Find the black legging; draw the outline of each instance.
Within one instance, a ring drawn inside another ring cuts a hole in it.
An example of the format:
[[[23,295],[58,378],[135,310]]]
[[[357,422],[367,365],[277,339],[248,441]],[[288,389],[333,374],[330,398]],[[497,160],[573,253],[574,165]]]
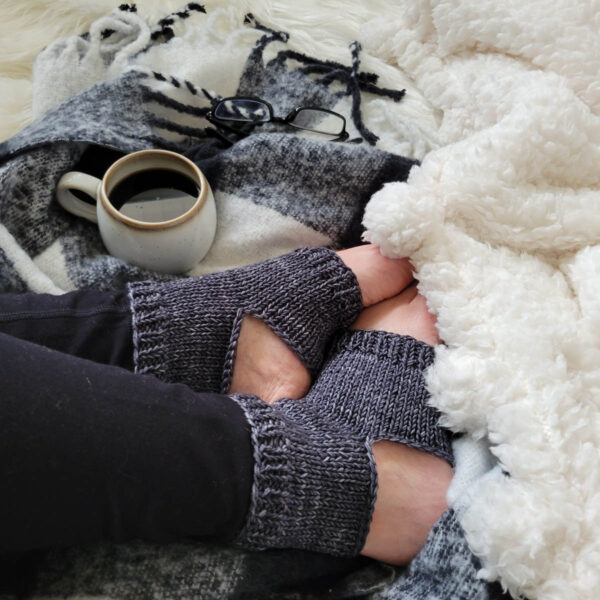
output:
[[[0,554],[32,549],[104,540],[119,541],[138,538],[150,541],[173,541],[198,538],[231,539],[241,529],[248,507],[252,483],[253,457],[248,425],[241,409],[227,396],[197,393],[182,384],[166,384],[152,376],[133,374],[131,320],[125,293],[83,291],[57,296],[30,294],[0,295],[0,473],[3,481],[0,496]]]

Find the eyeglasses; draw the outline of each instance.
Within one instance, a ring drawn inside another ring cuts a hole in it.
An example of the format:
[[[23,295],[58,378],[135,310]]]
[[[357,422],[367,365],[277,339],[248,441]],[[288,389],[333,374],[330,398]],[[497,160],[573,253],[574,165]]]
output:
[[[272,106],[264,100],[253,97],[228,97],[218,101],[207,115],[207,120],[219,128],[243,136],[248,135],[255,126],[270,122],[281,123],[296,129],[308,131],[328,136],[333,141],[345,141],[348,137],[346,130],[346,121],[343,116],[333,111],[319,107],[309,106],[295,108],[284,118],[274,116]],[[239,124],[239,127],[232,127],[231,124]],[[231,143],[231,139],[224,138]]]

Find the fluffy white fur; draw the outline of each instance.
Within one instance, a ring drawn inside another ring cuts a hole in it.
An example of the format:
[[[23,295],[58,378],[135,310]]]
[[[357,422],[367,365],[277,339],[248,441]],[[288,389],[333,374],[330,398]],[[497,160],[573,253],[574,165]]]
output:
[[[249,9],[268,25],[291,32],[290,47],[348,63],[347,42],[358,38],[364,46],[363,68],[381,74],[381,85],[407,88],[407,97],[396,107],[374,101],[365,106],[365,118],[387,124],[391,135],[380,142],[381,147],[425,160],[406,183],[388,184],[370,202],[366,217],[369,238],[393,256],[410,255],[445,342],[429,378],[434,403],[442,410],[447,426],[470,434],[457,448],[458,472],[448,498],[459,511],[471,546],[484,562],[483,576],[499,580],[514,593],[547,600],[593,599],[600,588],[600,234],[600,6],[599,0],[504,2],[489,0],[442,0],[303,2],[288,0],[239,0],[227,3],[232,20]],[[94,19],[110,11],[119,2],[80,0],[4,0],[0,8],[0,139],[8,137],[49,106],[31,106],[31,62],[38,51],[59,36],[87,30]],[[185,3],[171,0],[145,0],[137,4],[142,14],[160,15]],[[205,56],[204,72],[218,87],[231,83],[231,74],[210,66],[215,57]],[[54,104],[72,92],[67,72],[55,85]],[[178,59],[174,48],[169,67],[183,77],[193,64]],[[497,466],[492,470],[486,447],[490,447]],[[228,24],[215,21],[215,36]],[[205,3],[209,9],[225,4],[214,0]]]
[[[366,217],[369,238],[394,256],[411,255],[430,306],[437,315],[441,336],[446,342],[429,377],[434,403],[443,411],[446,425],[477,438],[486,438],[506,475],[499,468],[478,481],[461,500],[463,524],[472,548],[484,561],[483,575],[500,579],[513,593],[553,600],[596,598],[600,583],[600,271],[600,1],[500,3],[489,0],[410,2],[400,20],[380,19],[365,36],[368,50],[386,56],[404,70],[443,117],[438,134],[442,147],[428,154],[406,183],[389,184],[370,201]]]

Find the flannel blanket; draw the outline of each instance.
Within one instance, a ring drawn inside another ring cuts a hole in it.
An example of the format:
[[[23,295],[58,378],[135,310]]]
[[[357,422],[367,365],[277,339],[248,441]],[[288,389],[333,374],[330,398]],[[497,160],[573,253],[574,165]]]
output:
[[[193,274],[250,262],[302,245],[354,243],[360,236],[361,210],[366,202],[366,237],[392,256],[410,255],[446,345],[440,348],[428,382],[447,425],[465,435],[454,445],[458,469],[448,497],[452,507],[435,527],[421,555],[405,570],[366,561],[339,561],[302,553],[241,554],[230,549],[193,545],[158,547],[140,544],[53,552],[38,564],[27,594],[118,597],[250,597],[491,598],[498,592],[479,578],[497,579],[514,594],[546,599],[593,598],[600,587],[600,459],[598,266],[600,110],[600,6],[597,1],[509,4],[470,0],[415,0],[404,3],[343,3],[336,8],[310,5],[301,19],[284,0],[250,7],[261,17],[239,27],[248,2],[204,14],[195,3],[151,27],[128,6],[92,26],[88,35],[53,43],[36,62],[32,114],[40,120],[2,147],[0,174],[0,275],[3,289],[58,292],[79,287],[113,287],[137,277],[152,276],[106,256],[94,228],[60,212],[51,196],[58,174],[79,163],[104,165],[98,147],[123,152],[157,145],[187,152],[216,182],[221,230],[213,251]],[[202,88],[226,97],[239,91],[265,97],[281,112],[306,98],[346,114],[361,145],[340,145],[287,136],[277,131],[255,134],[226,151],[206,142]],[[344,19],[354,20],[360,12],[361,27],[341,45]]]

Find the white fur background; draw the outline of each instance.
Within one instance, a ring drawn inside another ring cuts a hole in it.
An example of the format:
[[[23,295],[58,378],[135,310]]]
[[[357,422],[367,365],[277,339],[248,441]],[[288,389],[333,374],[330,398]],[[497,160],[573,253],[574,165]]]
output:
[[[469,434],[459,449],[458,472],[450,494],[474,551],[483,559],[483,576],[500,579],[513,593],[547,600],[592,600],[600,589],[600,147],[600,0],[511,1],[481,0],[330,1],[315,2],[240,0],[226,3],[241,14],[249,9],[268,25],[291,32],[290,46],[306,53],[348,62],[347,42],[357,38],[363,45],[363,69],[378,72],[383,86],[408,88],[406,98],[392,112],[378,105],[366,107],[366,119],[383,119],[393,134],[380,145],[424,160],[405,183],[389,184],[373,198],[366,213],[367,236],[391,256],[411,256],[430,307],[436,313],[444,342],[429,378],[434,402],[443,412],[446,425]],[[119,2],[72,0],[2,0],[0,7],[0,139],[7,137],[32,120],[31,62],[38,51],[58,36],[85,31],[93,19],[110,11]],[[138,2],[140,13],[159,16],[184,4],[172,0]],[[497,467],[477,478],[486,466],[480,446],[490,446]],[[224,3],[206,2],[208,10]]]
[[[441,147],[430,152],[406,183],[387,184],[369,203],[365,220],[370,238],[393,256],[411,255],[431,308],[437,313],[440,332],[448,346],[439,348],[436,364],[429,378],[434,403],[443,411],[446,425],[488,441],[500,466],[465,491],[451,490],[472,548],[484,559],[484,574],[531,598],[592,599],[600,594],[600,273],[600,3],[596,1],[514,2],[441,0],[436,2],[410,2],[400,20],[382,19],[364,45],[381,56],[391,57],[443,116],[438,134]]]

